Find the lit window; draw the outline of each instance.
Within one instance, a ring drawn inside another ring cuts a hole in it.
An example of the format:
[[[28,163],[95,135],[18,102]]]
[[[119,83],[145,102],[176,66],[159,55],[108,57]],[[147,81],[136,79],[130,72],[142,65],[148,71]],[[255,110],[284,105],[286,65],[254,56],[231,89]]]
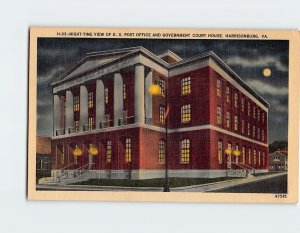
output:
[[[234,119],[234,130],[237,131],[238,129],[238,116],[235,116]]]
[[[80,97],[78,96],[74,96],[73,103],[73,108],[74,112],[78,112],[80,109]]]
[[[125,101],[126,97],[126,84],[123,84],[123,98]]]
[[[256,161],[257,163],[256,158],[256,150],[254,148],[253,157],[254,155],[253,160],[254,165],[256,165]]]
[[[159,108],[159,121],[162,125],[165,121],[165,107],[161,106]]]
[[[236,163],[239,163],[239,156],[235,156],[236,160]],[[237,143],[236,147],[236,151],[239,151],[239,145]]]
[[[218,78],[217,80],[217,96],[220,97],[221,97],[221,82]]]
[[[112,157],[112,144],[110,140],[108,140],[106,144],[106,161],[107,163],[111,163]]]
[[[234,95],[234,107],[237,108],[238,106],[238,95],[236,92]]]
[[[191,81],[190,77],[186,77],[188,78],[183,78],[181,81],[181,85],[182,95],[190,94],[191,92]]]
[[[61,164],[63,165],[65,162],[65,156],[64,145],[62,145],[61,150]]]
[[[265,138],[264,131],[265,130],[262,130],[262,140],[263,142]]]
[[[226,100],[229,104],[230,100],[230,89],[227,85],[226,90]]]
[[[159,163],[163,164],[164,162],[165,164],[165,141],[161,139],[160,141],[159,139],[159,152],[158,157]]]
[[[254,105],[253,107],[253,117],[255,120],[256,116],[256,109]]]
[[[242,105],[241,109],[242,107],[242,112],[244,112],[245,108],[245,99],[243,97],[241,101],[241,107]]]
[[[217,106],[217,124],[219,124],[220,125],[222,121],[222,111],[220,106]]]
[[[226,113],[226,127],[229,128],[230,128],[230,113],[228,110]]]
[[[104,92],[105,96],[105,103],[108,104],[109,100],[108,92],[108,88],[105,88],[105,94]]]
[[[246,155],[245,146],[243,146],[242,149],[242,163],[245,164],[246,159]]]
[[[190,140],[188,139],[184,139],[183,141],[182,139],[181,146],[181,163],[189,163],[190,161]]]
[[[181,107],[181,122],[183,123],[187,123],[191,121],[191,105],[189,104],[187,105],[185,105]]]
[[[79,132],[79,121],[74,121],[74,129],[76,133]]]
[[[250,102],[248,102],[247,113],[248,111],[248,116],[252,115],[251,114],[251,109]]]
[[[248,153],[248,164],[250,165],[252,163],[251,154],[251,148],[249,148]]]
[[[258,151],[258,164],[260,167],[261,163],[261,151]]]
[[[262,113],[262,121],[263,125],[265,121],[265,115],[266,114]]]
[[[219,164],[222,164],[222,156],[223,158],[222,153],[222,141],[218,141],[218,160]]]
[[[159,82],[160,88],[161,96],[165,96],[165,91],[166,87],[165,80],[161,78],[160,78]]]
[[[247,126],[247,135],[250,136],[250,123],[248,121]]]
[[[129,138],[126,139],[125,155],[126,162],[129,162],[127,163],[131,162],[132,157],[131,150],[131,139]]]
[[[256,128],[254,124],[253,127],[252,137],[255,138],[256,134]]]
[[[260,138],[260,128],[258,128],[257,131],[257,136],[259,140]]]
[[[258,108],[257,116],[259,122],[260,120],[260,110]]]
[[[93,105],[94,101],[94,93],[93,92],[89,92],[88,95],[88,108],[93,108],[94,104]]]
[[[93,130],[94,128],[95,118],[93,117],[89,117],[88,120],[88,130]]]
[[[242,126],[241,131],[243,135],[245,132],[245,122],[246,121],[242,120]]]

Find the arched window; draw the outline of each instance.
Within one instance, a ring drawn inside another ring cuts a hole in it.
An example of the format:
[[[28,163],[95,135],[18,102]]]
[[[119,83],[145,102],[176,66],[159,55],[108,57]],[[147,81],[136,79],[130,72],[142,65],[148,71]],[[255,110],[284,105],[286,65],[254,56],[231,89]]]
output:
[[[158,151],[158,159],[159,163],[164,164],[165,162],[165,141],[162,139],[159,140]]]
[[[219,164],[222,164],[223,150],[223,144],[222,140],[219,140],[218,143],[218,160]]]
[[[125,158],[126,162],[130,163],[132,159],[131,143],[131,139],[130,138],[126,138],[125,153]]]
[[[190,161],[190,147],[191,149],[190,140],[188,139],[183,139],[181,142],[181,163],[189,163]]]

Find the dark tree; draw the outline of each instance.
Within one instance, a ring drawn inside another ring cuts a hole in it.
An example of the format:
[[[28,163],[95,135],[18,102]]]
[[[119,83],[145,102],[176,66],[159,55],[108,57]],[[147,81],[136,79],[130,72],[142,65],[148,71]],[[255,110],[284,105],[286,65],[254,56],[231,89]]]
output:
[[[273,143],[269,144],[269,152],[272,153],[278,150],[282,150],[288,147],[288,142],[286,141],[274,141]]]

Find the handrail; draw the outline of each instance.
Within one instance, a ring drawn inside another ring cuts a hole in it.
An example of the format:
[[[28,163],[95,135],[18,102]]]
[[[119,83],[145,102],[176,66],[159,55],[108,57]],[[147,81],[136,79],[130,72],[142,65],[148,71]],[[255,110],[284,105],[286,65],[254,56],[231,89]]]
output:
[[[84,170],[88,171],[88,169],[83,170],[85,169],[83,168],[89,167],[89,163],[87,164],[86,164],[80,167],[75,170],[74,171],[74,177],[77,177],[78,172],[81,176],[83,173],[83,171],[86,171]]]
[[[240,163],[231,162],[231,163],[236,165],[240,167],[246,169],[244,168],[248,168],[250,170],[256,170],[254,168],[248,165]]]

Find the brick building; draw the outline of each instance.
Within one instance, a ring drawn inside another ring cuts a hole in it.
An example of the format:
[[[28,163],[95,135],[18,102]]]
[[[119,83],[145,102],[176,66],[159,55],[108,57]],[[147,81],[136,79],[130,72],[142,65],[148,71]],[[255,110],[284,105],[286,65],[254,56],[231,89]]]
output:
[[[288,169],[288,148],[282,150],[278,150],[273,153],[269,155],[269,171],[287,171]]]
[[[257,172],[266,172],[268,168],[268,103],[252,89],[213,52],[204,53],[194,57],[183,59],[170,51],[154,54],[142,47],[90,53],[77,63],[66,70],[64,74],[54,80],[51,84],[53,92],[53,108],[52,168],[56,171],[62,170],[75,171],[86,168],[93,177],[104,178],[121,178],[144,179],[164,176],[165,160],[165,149],[168,145],[168,165],[170,177],[220,177],[228,175],[228,171],[251,170]],[[167,108],[165,98],[166,91],[168,91],[168,106],[170,110],[168,116],[168,143],[165,142],[165,114]],[[155,83],[160,84],[160,95],[152,96],[148,90]]]

